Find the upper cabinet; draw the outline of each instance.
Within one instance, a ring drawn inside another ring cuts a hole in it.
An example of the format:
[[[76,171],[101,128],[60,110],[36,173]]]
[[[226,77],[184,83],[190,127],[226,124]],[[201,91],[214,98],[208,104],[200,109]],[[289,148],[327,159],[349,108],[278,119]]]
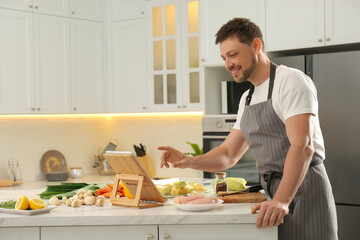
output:
[[[0,7],[19,10],[36,12],[37,13],[42,13],[60,16],[69,16],[69,1],[71,0],[0,0]]]
[[[354,26],[360,25],[360,6],[358,1],[328,0],[312,0],[296,1],[275,0],[266,2],[267,43],[266,48],[267,51],[274,51],[326,46],[341,44],[355,43],[360,41],[360,31],[354,31]]]
[[[224,65],[224,63],[220,56],[219,46],[215,44],[215,35],[222,25],[235,17],[244,18],[248,18],[259,26],[264,37],[266,36],[265,27],[265,0],[224,0],[220,1],[216,0],[200,0],[200,30],[201,44],[200,53],[201,65],[209,66],[212,65]]]
[[[112,25],[112,73],[110,110],[112,112],[147,112],[147,67],[146,48],[147,44],[146,33],[146,19],[142,18],[143,19],[134,19],[125,21],[113,22]]]
[[[73,18],[85,19],[87,20],[102,21],[103,15],[103,0],[70,0],[70,17]]]
[[[4,9],[0,9],[0,93],[0,113],[6,113],[10,114],[19,113],[31,113],[31,109],[35,107],[34,98],[34,58],[33,25],[32,14],[28,12],[15,11]]]
[[[200,81],[199,58],[199,8],[198,1],[163,0],[161,1],[151,1],[147,2],[148,43],[148,68],[149,70],[148,105],[150,111],[189,111],[202,109],[202,84]]]
[[[72,92],[72,107],[71,111],[74,113],[100,113],[104,111],[104,63],[103,40],[103,27],[101,22],[93,21],[89,21],[78,19],[70,19],[70,45]]]
[[[130,20],[131,19],[145,18],[146,16],[146,1],[144,0],[112,0],[111,3],[111,20],[114,21]]]

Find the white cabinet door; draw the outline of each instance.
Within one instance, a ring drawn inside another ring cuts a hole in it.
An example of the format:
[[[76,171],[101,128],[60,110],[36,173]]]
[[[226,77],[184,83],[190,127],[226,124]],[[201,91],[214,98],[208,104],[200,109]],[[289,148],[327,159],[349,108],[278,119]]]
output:
[[[1,239],[8,240],[17,240],[21,239],[32,240],[40,240],[40,228],[38,227],[20,227],[22,228],[16,227],[10,227],[6,228],[0,228],[0,233]]]
[[[201,48],[200,55],[202,65],[224,65],[224,63],[220,56],[219,46],[215,44],[215,35],[223,24],[236,17],[248,18],[257,24],[260,28],[265,38],[266,33],[265,30],[265,0],[224,0],[220,1],[216,0],[200,0],[200,44]]]
[[[270,1],[266,1],[266,16],[267,40],[265,43],[265,51],[272,51],[290,49],[296,49],[321,46],[324,46],[324,0],[318,0],[288,1],[286,0],[274,0]]]
[[[174,240],[218,240],[222,239],[231,240],[278,240],[277,233],[278,229],[276,227],[263,229],[257,229],[255,224],[216,224],[212,225],[159,225],[159,240],[165,240],[169,239]]]
[[[356,0],[346,0],[348,1],[340,0],[325,0],[325,17],[326,21],[325,28],[326,38],[325,36],[326,45],[331,45],[353,43],[360,42],[360,31],[357,29],[360,24],[360,2]]]
[[[32,11],[33,7],[32,2],[34,1],[32,0],[0,0],[0,7],[12,9],[14,9],[26,11]]]
[[[103,9],[103,1],[101,0],[70,0],[70,17],[75,18],[85,19],[89,20],[102,21]]]
[[[106,239],[129,240],[158,240],[157,228],[158,229],[156,225],[144,226],[95,226],[73,227],[41,227],[41,240],[53,240],[76,239],[80,239],[93,240]]]
[[[69,16],[69,0],[33,0],[33,11],[37,13],[41,13],[54,15],[61,16]]]
[[[15,11],[4,9],[0,9],[0,92],[0,113],[12,114],[17,113],[30,113],[32,108],[34,108],[34,88],[33,65],[34,58],[33,45],[33,28],[32,13]]]
[[[146,19],[134,19],[136,20],[131,20],[112,23],[112,49],[113,59],[111,89],[112,100],[109,102],[112,104],[111,108],[111,112],[142,112],[147,111],[147,79],[146,34]]]
[[[146,16],[145,13],[146,5],[145,0],[120,0],[122,1],[116,0],[112,0],[111,2],[112,16],[111,20],[114,21],[128,20],[132,19],[143,18]]]
[[[102,23],[98,22],[84,20],[72,19],[70,20],[71,50],[71,66],[72,98],[72,113],[99,113],[104,111],[104,79],[103,64],[104,60],[103,51],[103,40]]]
[[[60,17],[39,14],[35,14],[34,17],[35,53],[35,57],[36,105],[36,109],[38,113],[70,113],[71,103],[70,64],[70,48],[69,44],[70,40],[69,33],[69,19]]]

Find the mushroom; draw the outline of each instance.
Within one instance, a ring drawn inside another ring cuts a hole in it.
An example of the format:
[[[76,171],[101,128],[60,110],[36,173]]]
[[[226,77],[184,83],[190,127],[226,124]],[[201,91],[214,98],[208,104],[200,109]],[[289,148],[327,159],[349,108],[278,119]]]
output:
[[[54,206],[60,205],[61,202],[59,200],[56,196],[54,196],[50,198],[48,203],[50,204],[48,205],[56,205]]]

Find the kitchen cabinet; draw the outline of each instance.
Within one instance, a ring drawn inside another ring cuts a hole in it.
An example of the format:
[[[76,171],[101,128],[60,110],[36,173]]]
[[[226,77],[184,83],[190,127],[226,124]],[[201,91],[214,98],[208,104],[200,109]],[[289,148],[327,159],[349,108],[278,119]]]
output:
[[[41,227],[41,240],[61,240],[68,239],[70,234],[71,236],[75,236],[79,239],[95,240],[102,239],[137,240],[158,240],[157,225],[144,225],[142,226],[93,226],[89,227],[85,226],[67,227]]]
[[[328,46],[333,45],[353,43],[360,41],[360,31],[354,31],[353,26],[358,26],[360,22],[359,14],[360,8],[358,1],[324,0],[312,0],[298,1],[275,0],[266,2],[267,44],[267,51],[274,51]]]
[[[42,13],[60,16],[69,16],[69,0],[0,0],[0,7],[25,11],[30,11],[36,13]]]
[[[265,0],[225,0],[221,1],[215,0],[200,0],[200,41],[201,45],[200,52],[201,65],[204,66],[224,65],[224,62],[220,56],[219,46],[215,44],[216,34],[223,24],[236,17],[248,18],[259,26],[264,38],[266,34],[265,23]]]
[[[35,105],[32,109],[38,113],[70,113],[71,105],[71,92],[70,69],[70,48],[69,19],[60,17],[40,14],[34,14],[34,40],[35,58],[34,65],[35,87]]]
[[[0,94],[0,113],[16,114],[17,113],[31,113],[31,109],[35,106],[34,80],[33,71],[34,71],[33,26],[32,13],[16,11],[4,9],[0,9]]]
[[[12,240],[26,239],[27,240],[40,240],[40,228],[38,227],[9,227],[5,228],[0,228],[0,233],[1,239]]]
[[[199,16],[198,1],[163,0],[161,1],[147,1],[148,45],[148,66],[149,78],[148,103],[149,111],[190,111],[203,109],[203,93],[199,67]]]
[[[112,100],[110,110],[112,112],[143,112],[147,111],[147,69],[146,46],[147,42],[146,37],[146,19],[142,18],[143,19],[137,19],[112,23],[112,60],[113,58],[111,89]]]
[[[261,229],[257,229],[255,224],[226,224],[204,225],[198,225],[195,224],[191,225],[159,225],[159,240],[165,240],[169,239],[174,240],[217,240],[221,239],[234,240],[246,240],[250,239],[254,240],[258,240],[277,239],[277,229],[269,228]]]
[[[102,21],[103,13],[103,1],[101,0],[70,0],[70,17],[73,18],[85,19],[87,20]]]
[[[131,19],[145,18],[146,16],[146,1],[144,0],[112,0],[111,3],[111,20],[114,21],[130,20]]]
[[[71,109],[72,113],[99,113],[104,111],[104,67],[103,38],[102,23],[100,22],[75,19],[70,19],[70,32],[71,46],[70,50],[71,56],[71,104]]]

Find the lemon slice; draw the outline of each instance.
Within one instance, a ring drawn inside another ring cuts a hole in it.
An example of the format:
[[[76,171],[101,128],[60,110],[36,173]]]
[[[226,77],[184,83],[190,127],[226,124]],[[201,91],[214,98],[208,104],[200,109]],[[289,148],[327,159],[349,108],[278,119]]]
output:
[[[15,207],[16,210],[25,210],[29,208],[29,200],[26,196],[22,195],[17,201]]]
[[[41,209],[45,207],[46,205],[46,204],[43,200],[35,198],[34,198],[30,200],[30,208],[34,210],[37,209]]]

